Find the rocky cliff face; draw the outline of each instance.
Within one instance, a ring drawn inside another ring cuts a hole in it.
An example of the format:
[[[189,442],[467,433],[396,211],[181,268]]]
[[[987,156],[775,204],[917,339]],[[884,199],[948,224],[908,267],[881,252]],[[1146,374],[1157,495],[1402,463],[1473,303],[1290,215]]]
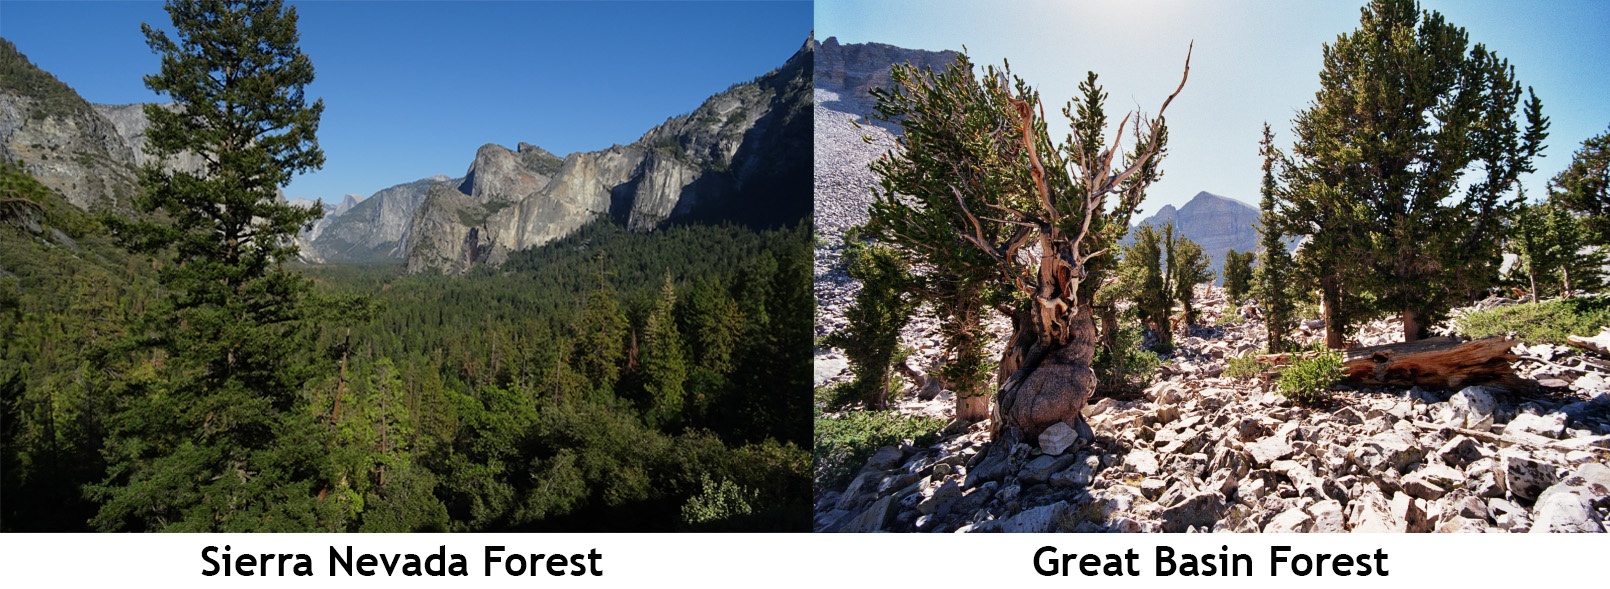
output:
[[[112,124],[115,129],[132,150],[134,166],[143,166],[150,163],[156,163],[158,158],[149,151],[149,144],[146,134],[150,124],[144,112],[145,104],[110,105],[93,104],[95,112]],[[204,162],[200,156],[186,151],[170,158],[163,167],[170,172],[182,171],[198,175],[204,168]],[[170,110],[177,108],[171,103],[162,106]]]
[[[37,68],[7,40],[0,39],[0,160],[18,165],[43,184],[63,194],[74,205],[85,209],[104,204],[116,206],[125,204],[134,193],[136,154],[116,127],[74,91],[50,74]]]
[[[932,51],[909,49],[878,43],[840,44],[836,38],[830,37],[821,43],[814,86],[838,94],[840,103],[829,107],[841,112],[861,114],[869,114],[873,101],[870,94],[870,89],[890,86],[890,71],[892,64],[910,64],[918,67],[939,70],[954,62],[959,54],[954,51]]]
[[[1254,251],[1259,247],[1259,237],[1256,228],[1259,212],[1257,208],[1237,200],[1204,192],[1200,192],[1183,207],[1177,209],[1171,205],[1165,205],[1155,214],[1140,222],[1158,227],[1171,222],[1181,234],[1200,245],[1209,259],[1210,269],[1217,275],[1222,273],[1223,263],[1228,251],[1233,249],[1239,252]]]
[[[402,242],[410,272],[434,270],[460,274],[477,264],[501,264],[509,252],[534,247],[563,236],[603,214],[636,231],[650,231],[667,223],[723,221],[771,227],[805,218],[810,209],[812,127],[810,85],[815,43],[809,43],[779,69],[711,97],[691,114],[667,120],[630,145],[560,158],[523,142],[515,152],[496,145],[482,146],[463,181],[453,189],[431,188],[411,220],[412,230]]]
[[[414,217],[432,187],[440,185],[457,187],[464,179],[438,175],[383,189],[343,210],[340,206],[330,211],[303,239],[303,253],[309,260],[331,263],[363,263],[402,259],[405,252],[402,244],[411,233]]]

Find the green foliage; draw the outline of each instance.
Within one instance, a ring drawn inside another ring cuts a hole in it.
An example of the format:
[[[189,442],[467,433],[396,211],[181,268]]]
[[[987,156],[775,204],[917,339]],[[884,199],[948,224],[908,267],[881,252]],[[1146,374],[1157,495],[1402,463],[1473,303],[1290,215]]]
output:
[[[0,89],[9,93],[36,99],[32,116],[36,119],[73,116],[94,116],[91,107],[72,88],[61,82],[51,74],[36,67],[20,52],[10,40],[0,39]]]
[[[186,107],[152,120],[151,141],[161,153],[187,151],[222,155],[201,177],[145,170],[141,210],[116,220],[88,216],[13,167],[0,167],[0,198],[27,199],[0,204],[0,462],[0,526],[6,531],[109,529],[209,531],[808,530],[812,456],[807,450],[812,309],[810,225],[763,231],[735,226],[678,225],[644,235],[599,220],[543,247],[515,253],[503,268],[481,268],[464,277],[406,276],[396,266],[290,268],[292,235],[312,217],[274,201],[274,186],[321,161],[314,140],[319,105],[301,99],[312,68],[295,48],[294,13],[273,2],[243,3],[244,13],[213,17],[200,4],[173,2],[177,38],[148,34],[166,59],[151,84]],[[203,56],[256,60],[238,87],[191,83],[223,78]],[[278,129],[238,138],[197,121],[203,115],[241,129]]]
[[[1186,325],[1195,325],[1197,318],[1197,314],[1192,302],[1196,285],[1214,281],[1214,276],[1208,268],[1208,260],[1199,245],[1180,234],[1175,234],[1171,225],[1164,229],[1169,238],[1166,249],[1169,265],[1170,281],[1174,287],[1173,298],[1182,306],[1184,319]]]
[[[674,283],[667,273],[657,304],[644,324],[643,379],[649,402],[644,414],[651,425],[660,426],[679,422],[684,403],[684,392],[688,370],[685,346],[673,314],[677,301]]]
[[[1516,266],[1512,270],[1512,281],[1532,293],[1533,303],[1541,296],[1559,295],[1570,296],[1577,290],[1600,291],[1605,287],[1604,267],[1607,258],[1600,248],[1588,246],[1588,221],[1575,217],[1559,199],[1561,193],[1554,193],[1555,198],[1538,204],[1521,203],[1516,210],[1505,249],[1518,257]]]
[[[1274,176],[1275,167],[1281,156],[1273,144],[1273,132],[1265,122],[1260,148],[1263,158],[1259,226],[1262,263],[1256,268],[1254,293],[1264,313],[1267,333],[1267,349],[1269,353],[1281,353],[1285,348],[1285,340],[1298,314],[1295,302],[1297,289],[1291,284],[1294,275],[1293,262],[1284,240],[1281,212],[1276,208],[1280,188]]]
[[[1565,299],[1536,303],[1527,303],[1468,313],[1455,319],[1452,324],[1458,333],[1474,338],[1512,334],[1518,339],[1533,345],[1547,343],[1565,346],[1569,335],[1590,336],[1596,335],[1602,327],[1610,326],[1610,297],[1596,296]]]
[[[1233,303],[1242,300],[1250,293],[1253,275],[1253,265],[1257,255],[1252,252],[1237,252],[1233,249],[1227,252],[1223,269],[1224,285],[1228,299]]]
[[[899,335],[916,306],[916,299],[909,293],[915,283],[908,270],[909,261],[891,248],[857,240],[848,242],[843,254],[849,275],[862,285],[846,315],[848,327],[829,335],[822,343],[844,350],[854,377],[839,397],[839,402],[861,402],[871,409],[885,409],[889,400],[891,370],[899,344]]]
[[[1279,370],[1278,389],[1281,394],[1295,402],[1306,405],[1318,405],[1330,399],[1330,388],[1344,376],[1341,353],[1331,350],[1324,350],[1311,355],[1297,358],[1293,363]]]
[[[0,198],[26,199],[29,204],[18,208],[0,208],[0,473],[0,531],[44,531],[81,529],[95,511],[95,505],[83,498],[82,485],[101,480],[106,466],[100,451],[105,438],[105,421],[136,357],[127,349],[129,319],[149,305],[156,289],[146,275],[148,268],[114,243],[97,220],[11,165],[0,165]]]
[[[1142,348],[1141,331],[1133,328],[1120,328],[1114,335],[1112,348],[1100,347],[1091,365],[1098,379],[1097,394],[1115,395],[1132,394],[1143,390],[1151,383],[1162,360],[1156,353]]]
[[[750,504],[754,494],[729,480],[723,479],[718,482],[711,479],[708,474],[701,474],[702,483],[700,493],[690,498],[682,509],[682,524],[689,527],[695,527],[730,518],[746,516],[752,513],[753,509]]]
[[[1128,286],[1123,289],[1134,303],[1133,311],[1154,335],[1160,348],[1167,349],[1172,348],[1172,273],[1165,272],[1163,246],[1166,242],[1164,235],[1148,223],[1137,227],[1133,243],[1123,249],[1120,270],[1121,281]]]
[[[1261,374],[1268,369],[1268,365],[1260,361],[1256,354],[1251,353],[1227,359],[1222,375],[1228,378],[1245,379],[1254,378]]]
[[[1551,201],[1557,199],[1564,207],[1581,216],[1588,232],[1588,243],[1610,247],[1610,131],[1584,140],[1583,145],[1574,153],[1571,163],[1550,182]]]
[[[1356,321],[1385,312],[1404,316],[1406,339],[1417,339],[1456,304],[1480,295],[1496,276],[1502,220],[1521,174],[1533,171],[1532,161],[1542,150],[1548,124],[1535,93],[1524,102],[1511,65],[1434,11],[1422,11],[1414,0],[1375,0],[1362,10],[1359,28],[1324,46],[1320,87],[1311,106],[1298,114],[1293,125],[1297,141],[1287,169],[1281,228],[1286,234],[1311,236],[1303,247],[1308,275],[1320,281],[1328,305],[1339,310],[1330,327],[1339,334]],[[1375,296],[1369,308],[1355,294],[1361,291]]]
[[[341,502],[322,499],[337,477],[322,455],[332,440],[307,402],[304,387],[322,368],[313,355],[308,280],[281,267],[297,253],[291,238],[321,213],[278,202],[275,191],[297,173],[318,168],[324,160],[314,136],[323,104],[307,105],[302,89],[313,80],[312,65],[296,46],[296,14],[273,1],[238,5],[174,1],[167,6],[180,41],[144,25],[149,46],[163,58],[161,73],[145,77],[148,88],[172,96],[181,109],[147,108],[149,146],[160,159],[187,151],[214,155],[203,176],[148,166],[142,173],[138,210],[163,216],[115,223],[118,233],[131,250],[171,260],[158,275],[167,295],[135,326],[138,345],[154,354],[150,376],[132,380],[118,413],[109,420],[105,454],[110,462],[106,479],[88,491],[101,505],[92,525],[105,530],[244,531],[298,531],[343,529]]]
[[[816,484],[825,488],[835,488],[846,484],[854,473],[877,448],[888,445],[900,445],[903,440],[912,440],[919,445],[931,443],[945,424],[941,420],[920,416],[909,416],[892,411],[850,411],[838,416],[830,416],[817,412],[815,420],[815,442],[814,451]]]

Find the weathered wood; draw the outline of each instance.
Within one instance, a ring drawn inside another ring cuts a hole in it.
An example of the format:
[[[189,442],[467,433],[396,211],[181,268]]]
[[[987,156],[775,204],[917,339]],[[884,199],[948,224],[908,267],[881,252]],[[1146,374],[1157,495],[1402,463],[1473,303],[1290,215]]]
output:
[[[1591,338],[1571,335],[1567,339],[1567,343],[1571,345],[1594,353],[1604,357],[1610,358],[1610,330],[1603,330],[1598,335]]]
[[[1458,389],[1473,385],[1486,384],[1518,389],[1524,383],[1514,372],[1512,363],[1518,358],[1510,351],[1516,342],[1506,337],[1494,336],[1471,341],[1461,341],[1446,337],[1432,338],[1412,342],[1350,349],[1344,352],[1344,365],[1347,371],[1347,379],[1360,384],[1434,387],[1450,389]]]
[[[1511,388],[1520,388],[1525,383],[1514,372],[1512,363],[1519,358],[1511,352],[1514,341],[1500,335],[1472,341],[1462,341],[1446,337],[1431,338],[1410,342],[1355,348],[1343,351],[1343,361],[1346,372],[1345,379],[1355,384],[1431,387],[1453,389],[1482,384]],[[1297,358],[1312,356],[1313,352],[1259,355],[1259,360],[1274,366],[1288,365]]]

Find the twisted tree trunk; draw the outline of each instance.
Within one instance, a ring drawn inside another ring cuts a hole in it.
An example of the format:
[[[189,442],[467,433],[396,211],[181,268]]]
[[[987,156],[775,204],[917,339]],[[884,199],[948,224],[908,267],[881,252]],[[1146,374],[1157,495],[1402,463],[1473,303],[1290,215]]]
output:
[[[1097,341],[1091,306],[1081,303],[1052,323],[1065,338],[1062,342],[1044,331],[1044,321],[1018,321],[1019,331],[1012,336],[1013,345],[1003,354],[1002,367],[1015,367],[999,388],[993,434],[996,439],[1018,440],[1032,439],[1047,428],[1063,421],[1084,432],[1082,412],[1096,385],[1096,377],[1091,367]],[[1024,332],[1026,322],[1031,329]]]

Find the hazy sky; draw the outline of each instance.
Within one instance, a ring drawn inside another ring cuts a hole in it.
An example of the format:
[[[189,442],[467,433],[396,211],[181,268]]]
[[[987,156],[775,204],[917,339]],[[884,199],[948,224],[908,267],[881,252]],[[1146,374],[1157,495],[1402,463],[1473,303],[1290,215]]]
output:
[[[289,197],[337,200],[347,192],[366,196],[382,188],[436,174],[463,175],[480,145],[494,142],[511,148],[523,140],[562,155],[628,143],[671,116],[690,112],[709,96],[778,67],[804,43],[812,28],[810,2],[719,3],[677,2],[296,2],[302,50],[310,56],[317,74],[308,95],[323,98],[326,107],[318,136],[327,158],[323,170],[295,179],[286,192]],[[28,2],[5,0],[0,3],[0,34],[38,65],[77,90],[89,102],[118,104],[164,100],[144,88],[141,76],[157,71],[158,63],[139,32],[142,21],[171,28],[159,2]]]
[[[1290,147],[1292,115],[1309,104],[1319,86],[1321,45],[1357,28],[1362,2],[1127,0],[1121,2],[884,0],[874,1],[819,0],[815,3],[817,38],[837,37],[841,43],[881,42],[915,49],[967,49],[975,64],[995,64],[1009,58],[1013,71],[1038,87],[1057,139],[1067,133],[1060,107],[1075,94],[1087,71],[1096,70],[1109,96],[1107,110],[1113,124],[1136,107],[1153,114],[1178,83],[1189,43],[1196,42],[1188,84],[1167,113],[1170,126],[1170,151],[1162,166],[1166,176],[1153,187],[1143,208],[1148,215],[1167,203],[1179,206],[1202,190],[1257,204],[1261,171],[1257,147],[1263,122],[1270,122],[1281,148]],[[1536,162],[1537,172],[1522,180],[1535,199],[1586,139],[1610,127],[1610,2],[1505,2],[1464,0],[1422,2],[1423,8],[1437,11],[1513,65],[1520,84],[1534,87],[1552,124],[1546,157]]]

